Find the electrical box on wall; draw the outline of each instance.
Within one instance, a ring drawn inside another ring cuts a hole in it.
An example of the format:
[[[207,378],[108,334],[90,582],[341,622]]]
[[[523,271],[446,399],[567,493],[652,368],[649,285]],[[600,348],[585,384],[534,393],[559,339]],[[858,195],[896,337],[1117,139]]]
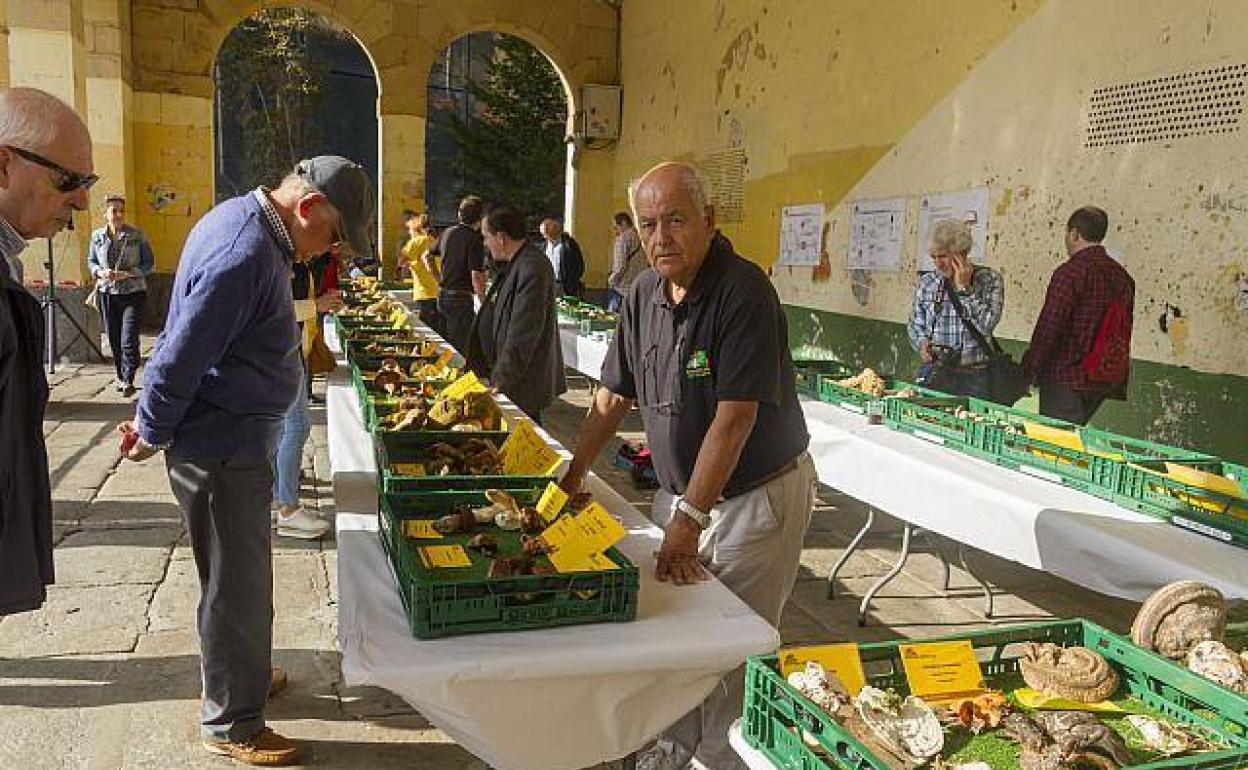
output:
[[[579,130],[584,139],[618,139],[620,132],[621,90],[619,86],[587,84],[582,87],[582,109]]]

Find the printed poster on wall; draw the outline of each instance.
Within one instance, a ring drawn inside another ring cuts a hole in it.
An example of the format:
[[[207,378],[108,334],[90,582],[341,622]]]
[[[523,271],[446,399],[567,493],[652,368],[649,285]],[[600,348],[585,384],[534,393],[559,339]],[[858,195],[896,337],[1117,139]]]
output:
[[[793,266],[819,266],[822,246],[824,211],[824,204],[806,204],[784,207],[782,211],[779,264]]]
[[[850,270],[896,271],[900,269],[905,228],[906,198],[892,198],[890,199],[864,200],[853,202],[851,209],[851,224],[848,266]]]
[[[939,193],[923,196],[920,201],[918,220],[917,257],[916,262],[918,271],[929,271],[935,269],[929,251],[929,239],[932,226],[943,219],[956,219],[968,222],[971,226],[973,245],[970,256],[973,263],[984,262],[989,191],[988,186],[965,190]]]

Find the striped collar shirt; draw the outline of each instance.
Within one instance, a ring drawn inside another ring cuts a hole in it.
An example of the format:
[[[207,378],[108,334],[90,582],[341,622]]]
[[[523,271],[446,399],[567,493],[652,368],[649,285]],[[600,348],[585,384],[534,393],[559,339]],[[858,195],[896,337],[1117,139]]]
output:
[[[21,262],[17,259],[27,246],[27,242],[6,219],[0,216],[0,262],[4,262],[3,267],[9,270],[15,282],[20,285],[23,279]]]
[[[253,194],[264,212],[270,227],[279,240],[279,244],[287,250],[292,259],[295,254],[295,248],[289,231],[268,195],[268,190],[263,187],[258,187]]]

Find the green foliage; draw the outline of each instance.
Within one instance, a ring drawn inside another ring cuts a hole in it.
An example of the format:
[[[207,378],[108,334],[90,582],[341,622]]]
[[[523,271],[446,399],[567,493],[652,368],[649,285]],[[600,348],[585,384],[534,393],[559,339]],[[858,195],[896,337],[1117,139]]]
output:
[[[309,54],[309,43],[320,35],[333,37],[345,35],[317,15],[299,9],[276,8],[261,11],[240,23],[228,36],[219,54],[217,79],[224,109],[235,115],[242,128],[243,178],[234,181],[241,190],[278,183],[319,139],[320,127],[315,115],[322,106],[323,85],[328,74],[328,63]]]
[[[456,176],[463,182],[459,194],[476,194],[490,202],[509,202],[532,216],[559,213],[563,208],[566,151],[564,140],[568,111],[563,84],[550,61],[532,45],[516,37],[500,34],[495,37],[495,51],[483,80],[470,80],[467,87],[476,104],[473,115],[454,117],[447,128],[460,153],[456,159]]]

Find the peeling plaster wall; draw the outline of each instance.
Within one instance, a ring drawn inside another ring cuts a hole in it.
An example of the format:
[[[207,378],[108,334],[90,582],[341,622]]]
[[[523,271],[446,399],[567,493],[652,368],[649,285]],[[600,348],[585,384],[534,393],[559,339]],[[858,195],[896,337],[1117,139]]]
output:
[[[1248,120],[1237,133],[1101,148],[1084,148],[1085,110],[1091,91],[1100,86],[1248,61],[1241,34],[1248,26],[1248,4],[1231,0],[1138,0],[979,2],[694,2],[683,11],[684,24],[672,25],[663,3],[634,0],[623,6],[624,134],[617,153],[616,187],[621,204],[626,183],[662,157],[708,161],[732,146],[745,151],[742,221],[722,225],[741,252],[767,266],[777,258],[781,207],[821,201],[827,205],[826,264],[818,269],[777,267],[773,277],[784,303],[820,322],[794,325],[796,349],[822,328],[826,345],[908,373],[914,361],[901,333],[915,288],[917,203],[923,194],[983,186],[989,187],[987,263],[1004,272],[1007,308],[998,333],[1015,340],[1027,340],[1052,270],[1064,259],[1062,228],[1071,210],[1088,202],[1101,206],[1111,215],[1110,250],[1121,255],[1138,284],[1134,354],[1138,358],[1131,402],[1107,407],[1097,421],[1126,432],[1243,455],[1244,411],[1248,370],[1248,187]],[[850,202],[895,195],[909,200],[902,269],[897,272],[850,271],[846,266]]]

